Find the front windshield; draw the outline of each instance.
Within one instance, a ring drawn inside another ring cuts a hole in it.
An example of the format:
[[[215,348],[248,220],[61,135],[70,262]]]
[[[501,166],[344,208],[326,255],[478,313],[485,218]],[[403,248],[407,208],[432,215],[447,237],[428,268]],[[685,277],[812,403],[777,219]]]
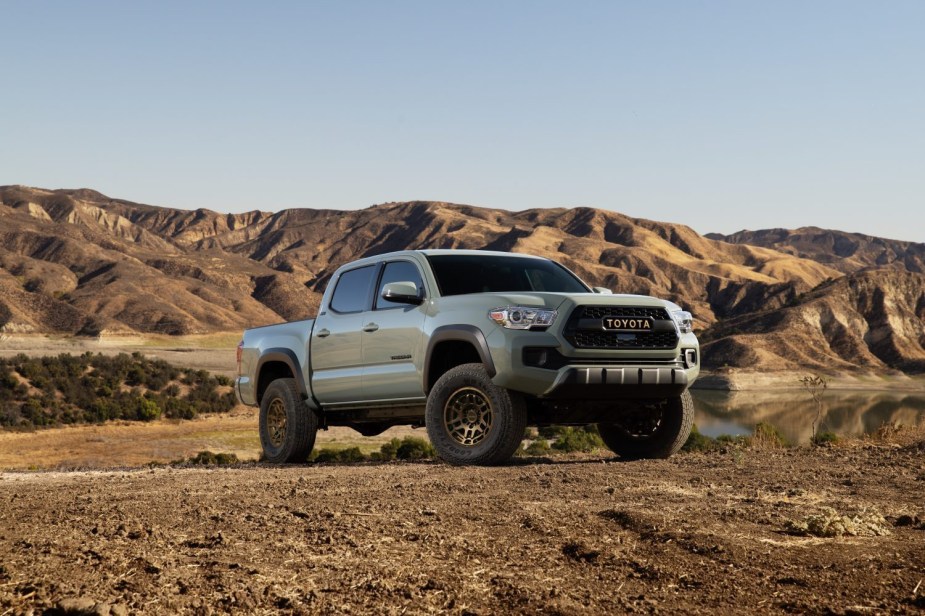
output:
[[[575,276],[561,265],[550,260],[516,256],[480,255],[446,255],[427,255],[442,296],[489,292],[543,292],[586,293],[590,290]]]

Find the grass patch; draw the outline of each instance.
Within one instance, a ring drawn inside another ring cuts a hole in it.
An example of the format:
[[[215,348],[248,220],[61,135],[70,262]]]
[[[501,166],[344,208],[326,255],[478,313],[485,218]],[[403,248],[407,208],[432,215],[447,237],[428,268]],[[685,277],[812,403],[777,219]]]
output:
[[[241,462],[234,453],[214,453],[210,451],[202,451],[187,459],[174,460],[171,464],[178,465],[202,465],[206,466],[229,465],[239,464]]]
[[[790,443],[777,427],[765,422],[760,422],[755,427],[754,433],[749,440],[749,446],[754,449],[763,450],[783,449],[789,447]]]
[[[803,536],[811,536],[829,538],[847,536],[883,536],[892,534],[890,523],[875,509],[863,509],[852,515],[844,515],[830,507],[823,507],[819,512],[808,516],[801,520],[789,521],[785,524],[785,530],[792,534]]]
[[[424,460],[436,458],[436,451],[430,442],[423,438],[412,436],[406,436],[402,439],[394,438],[382,445],[379,451],[366,454],[358,447],[335,448],[327,447],[314,450],[307,459],[311,462],[324,463],[353,463],[369,461]]]

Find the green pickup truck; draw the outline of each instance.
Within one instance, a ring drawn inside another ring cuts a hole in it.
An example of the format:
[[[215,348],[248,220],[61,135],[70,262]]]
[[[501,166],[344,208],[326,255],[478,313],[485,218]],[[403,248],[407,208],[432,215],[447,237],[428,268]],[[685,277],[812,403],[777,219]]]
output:
[[[363,259],[338,268],[327,286],[317,318],[247,330],[239,346],[236,391],[242,403],[259,407],[259,431],[265,459],[274,462],[303,462],[313,448],[318,428],[347,425],[370,437],[396,425],[424,426],[441,459],[454,464],[493,465],[508,461],[523,440],[526,426],[596,424],[606,445],[623,458],[667,457],[678,450],[688,437],[693,421],[693,406],[688,389],[700,372],[699,343],[692,331],[692,315],[671,302],[647,296],[611,294],[608,289],[591,288],[565,267],[546,258],[499,252],[451,250],[423,250],[390,253]]]

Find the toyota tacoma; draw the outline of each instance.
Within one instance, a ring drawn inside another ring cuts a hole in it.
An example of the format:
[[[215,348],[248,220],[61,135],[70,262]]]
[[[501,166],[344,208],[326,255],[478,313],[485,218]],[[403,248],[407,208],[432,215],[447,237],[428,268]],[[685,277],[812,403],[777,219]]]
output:
[[[489,251],[423,250],[396,252],[362,259],[340,267],[330,279],[315,319],[248,329],[238,348],[238,376],[234,386],[242,403],[259,407],[259,433],[265,459],[272,462],[303,462],[312,450],[318,428],[349,426],[370,437],[396,425],[424,426],[439,456],[452,464],[494,465],[507,461],[520,446],[527,426],[595,424],[606,446],[623,458],[661,458],[675,453],[687,439],[693,423],[693,406],[688,389],[700,373],[699,343],[692,331],[692,315],[672,302],[647,296],[614,294],[603,288],[592,288],[564,266],[546,258]]]

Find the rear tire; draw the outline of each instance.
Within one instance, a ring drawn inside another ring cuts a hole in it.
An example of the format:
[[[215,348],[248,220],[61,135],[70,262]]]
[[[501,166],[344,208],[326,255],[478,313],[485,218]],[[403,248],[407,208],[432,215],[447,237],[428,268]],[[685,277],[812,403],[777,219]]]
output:
[[[303,402],[294,378],[275,379],[268,387],[261,401],[259,419],[259,433],[265,461],[275,463],[304,462],[313,448],[318,426],[318,416]]]
[[[509,460],[522,442],[527,422],[527,412],[522,395],[497,386],[491,380],[483,364],[471,363],[452,368],[439,378],[428,396],[425,419],[428,435],[439,456],[448,463],[458,465],[499,465]]]
[[[694,417],[694,406],[689,391],[685,391],[679,396],[667,399],[659,409],[635,411],[619,422],[597,424],[598,430],[604,443],[615,453],[625,459],[667,458],[678,451],[688,439],[693,425]]]

